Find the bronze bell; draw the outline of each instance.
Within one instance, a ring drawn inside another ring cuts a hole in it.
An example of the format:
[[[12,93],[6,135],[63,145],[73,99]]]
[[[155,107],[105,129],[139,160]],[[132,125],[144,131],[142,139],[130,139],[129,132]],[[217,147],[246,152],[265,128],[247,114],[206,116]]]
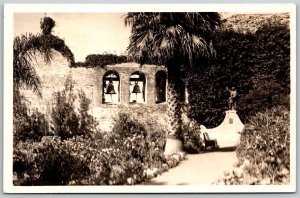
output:
[[[137,82],[136,82],[133,88],[132,94],[133,93],[137,93],[135,94],[140,93],[141,93],[140,88]]]
[[[116,94],[116,93],[114,89],[114,87],[112,81],[110,81],[107,87],[106,94]]]

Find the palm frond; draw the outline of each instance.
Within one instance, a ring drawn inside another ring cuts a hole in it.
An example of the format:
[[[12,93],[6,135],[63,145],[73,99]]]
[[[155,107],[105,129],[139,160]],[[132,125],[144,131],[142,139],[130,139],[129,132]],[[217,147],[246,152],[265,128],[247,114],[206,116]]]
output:
[[[21,35],[14,38],[13,49],[13,71],[14,87],[17,88],[26,87],[32,90],[40,96],[41,96],[40,87],[41,89],[41,81],[32,65],[33,61],[36,61],[37,53],[40,53],[43,57],[45,62],[48,63],[53,59],[53,50],[60,52],[68,61],[71,67],[75,65],[75,61],[74,56],[69,47],[65,45],[65,42],[61,39],[51,34],[43,34],[39,35],[27,34],[25,35]]]
[[[161,64],[165,64],[172,59],[180,60],[187,66],[192,66],[196,59],[203,57],[214,57],[214,52],[212,42],[212,35],[216,28],[221,22],[219,13],[193,12],[195,13],[128,13],[125,18],[125,25],[129,25],[132,26],[130,41],[130,43],[127,49],[129,56],[134,57],[135,60],[141,63],[145,62],[145,60]]]
[[[68,46],[66,46],[64,41],[56,36],[55,36],[51,34],[43,34],[32,37],[30,37],[27,42],[23,49],[24,52],[30,51],[39,52],[43,55],[45,62],[48,63],[53,59],[53,54],[52,49],[53,49],[59,52],[67,59],[71,66],[74,66],[75,62],[74,56]]]
[[[26,45],[30,39],[34,38],[34,35],[30,34],[28,35],[23,35],[14,38],[13,49],[13,77],[14,87],[18,89],[25,86],[26,87],[31,89],[40,96],[41,96],[40,90],[41,82],[40,84],[40,79],[36,73],[35,69],[32,67],[31,62],[35,52],[34,50],[30,50],[24,51],[24,49]]]

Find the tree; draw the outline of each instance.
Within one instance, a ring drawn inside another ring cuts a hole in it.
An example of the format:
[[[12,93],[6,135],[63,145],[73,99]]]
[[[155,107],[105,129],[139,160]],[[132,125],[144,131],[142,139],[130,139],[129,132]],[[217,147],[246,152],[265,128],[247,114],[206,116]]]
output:
[[[38,52],[43,56],[46,63],[49,63],[53,57],[53,49],[61,53],[65,57],[67,58],[71,66],[75,64],[74,56],[68,46],[66,46],[64,41],[58,37],[51,34],[52,29],[55,25],[55,21],[49,17],[45,17],[40,21],[40,25],[42,32],[42,34],[35,35],[31,34],[25,35],[21,35],[14,38],[13,49],[13,81],[14,91],[18,92],[19,88],[24,87],[24,86],[31,89],[35,92],[41,95],[40,90],[41,83],[39,78],[34,68],[31,64],[36,58]]]
[[[34,67],[32,66],[32,62],[35,60],[39,53],[43,56],[46,63],[49,63],[53,57],[53,49],[61,53],[65,57],[67,58],[71,66],[75,63],[73,54],[69,48],[65,44],[63,40],[51,34],[52,29],[55,25],[55,21],[49,17],[45,17],[40,22],[41,26],[42,34],[35,35],[31,34],[21,35],[14,38],[13,45],[13,101],[14,103],[13,108],[14,134],[18,134],[24,127],[29,126],[27,122],[32,116],[28,115],[28,109],[23,101],[24,101],[24,97],[20,96],[20,88],[25,87],[31,89],[40,96],[42,96],[40,89],[41,87],[41,82],[39,77],[36,72]],[[37,111],[36,114],[40,115]]]
[[[168,131],[169,137],[172,136],[177,139],[181,139],[181,110],[184,103],[184,92],[187,85],[188,79],[186,74],[193,68],[200,65],[196,64],[199,60],[213,58],[215,54],[212,43],[212,34],[221,22],[219,13],[195,13],[183,13],[128,13],[125,17],[125,25],[132,25],[130,43],[127,50],[130,58],[138,62],[142,65],[146,63],[152,63],[160,65],[165,65],[168,69],[168,84],[167,93],[168,97],[167,101],[168,105]]]

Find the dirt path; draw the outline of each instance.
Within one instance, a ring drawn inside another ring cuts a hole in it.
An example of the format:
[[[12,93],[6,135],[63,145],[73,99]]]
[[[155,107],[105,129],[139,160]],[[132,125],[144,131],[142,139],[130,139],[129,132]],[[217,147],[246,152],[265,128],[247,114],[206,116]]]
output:
[[[196,154],[192,155],[191,154],[187,155],[187,159],[181,162],[177,167],[173,168],[159,176],[148,181],[145,185],[185,185],[202,184],[207,185],[211,184],[217,180],[221,176],[222,176],[224,171],[229,170],[229,171],[233,169],[233,164],[237,161],[236,154],[233,150],[229,152],[212,152],[200,154]]]

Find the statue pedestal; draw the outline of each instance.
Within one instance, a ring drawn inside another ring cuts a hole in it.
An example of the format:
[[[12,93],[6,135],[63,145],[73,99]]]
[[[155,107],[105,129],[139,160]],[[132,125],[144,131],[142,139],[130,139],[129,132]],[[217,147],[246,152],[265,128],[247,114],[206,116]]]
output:
[[[235,110],[228,110],[223,121],[218,127],[209,129],[202,125],[201,130],[202,133],[206,131],[209,135],[211,139],[217,139],[220,148],[236,146],[239,142],[240,138],[240,134],[244,128],[244,124],[241,121]]]
[[[243,128],[244,130],[244,125],[241,121],[237,113],[236,114],[236,110],[227,110],[226,113],[225,117],[222,123],[217,127],[214,129],[223,130],[225,132],[235,132],[237,133],[242,132]]]

